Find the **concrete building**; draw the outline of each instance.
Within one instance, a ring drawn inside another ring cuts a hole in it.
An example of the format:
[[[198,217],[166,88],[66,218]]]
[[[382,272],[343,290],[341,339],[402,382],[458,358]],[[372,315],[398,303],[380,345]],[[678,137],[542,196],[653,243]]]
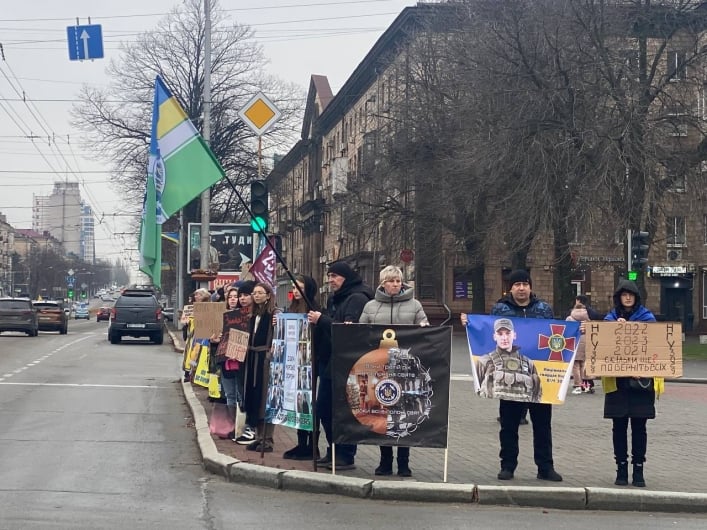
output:
[[[51,195],[45,196],[34,196],[33,205],[33,229],[41,233],[46,231],[62,244],[65,255],[73,254],[78,257],[82,256],[81,240],[82,226],[82,204],[78,182],[55,182]]]
[[[13,267],[12,255],[14,251],[14,231],[11,225],[7,223],[6,216],[0,213],[0,296],[7,296],[12,294],[13,276],[14,272]]]
[[[80,247],[81,251],[79,255],[80,259],[87,263],[95,263],[95,222],[93,212],[91,206],[82,201],[81,209]]]
[[[271,230],[282,237],[283,254],[291,271],[313,275],[322,286],[322,300],[326,293],[326,264],[343,258],[352,264],[370,285],[377,285],[377,273],[383,265],[392,264],[401,266],[427,311],[437,321],[443,320],[448,306],[454,315],[470,309],[471,286],[465,273],[469,268],[468,258],[444,233],[429,237],[416,222],[414,215],[395,226],[383,222],[371,227],[364,210],[358,211],[345,197],[355,192],[364,197],[369,190],[351,189],[356,176],[374,169],[378,153],[395,132],[394,102],[405,99],[406,45],[423,26],[421,22],[437,15],[442,5],[420,3],[404,10],[380,38],[335,96],[325,76],[311,76],[300,140],[276,165],[268,177],[271,196]],[[691,170],[668,163],[651,171],[665,182],[661,206],[648,221],[654,228],[645,278],[649,306],[659,318],[682,322],[684,331],[707,332],[707,205],[687,192]],[[706,141],[700,130],[689,126],[685,108],[694,108],[702,120],[707,119],[707,79],[697,87],[687,81],[683,51],[698,31],[697,41],[705,41],[705,10],[698,6],[684,31],[676,31],[665,50],[649,38],[648,54],[664,54],[664,59],[656,62],[658,74],[669,78],[668,94],[687,103],[678,112],[662,111],[665,124],[664,147],[666,160],[679,159],[681,151]],[[602,233],[580,233],[571,242],[572,290],[589,295],[598,310],[609,310],[616,282],[627,273],[626,231],[606,225]],[[555,264],[551,234],[538,234],[524,261],[532,273],[534,291],[554,304]],[[504,293],[504,281],[511,268],[511,250],[498,240],[490,245],[483,258],[485,267],[484,290],[487,309]],[[412,212],[423,197],[415,196],[413,181],[408,188],[396,189],[391,201]],[[554,307],[557,315],[564,317],[569,308]],[[693,72],[701,73],[701,65],[692,65]],[[279,274],[283,287],[288,283],[287,278]],[[652,29],[658,32],[660,19]],[[631,46],[617,40],[617,46]]]

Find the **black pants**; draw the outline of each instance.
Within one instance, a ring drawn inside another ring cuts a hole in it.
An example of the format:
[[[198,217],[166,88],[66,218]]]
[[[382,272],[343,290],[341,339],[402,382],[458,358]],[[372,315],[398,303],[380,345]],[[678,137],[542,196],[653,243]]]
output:
[[[518,463],[519,446],[518,441],[518,429],[525,410],[529,410],[533,431],[534,461],[540,471],[546,471],[553,469],[551,424],[552,412],[552,406],[548,404],[534,403],[528,403],[500,400],[500,409],[501,427],[499,435],[501,449],[499,455],[501,462],[501,468],[515,471]]]
[[[329,447],[331,447],[333,439],[333,404],[332,383],[331,379],[322,377],[319,384],[317,396],[317,413],[324,430]],[[358,448],[355,444],[336,444],[336,460],[346,464],[353,463]]]
[[[392,463],[393,459],[393,446],[380,446],[381,462]],[[397,459],[399,464],[403,462],[407,464],[409,461],[410,448],[400,446],[397,450]]]
[[[647,432],[646,430],[647,418],[640,418],[630,417],[632,445],[631,444],[632,464],[641,464],[645,462],[645,458],[647,447]],[[622,418],[612,418],[613,425],[612,429],[613,445],[615,458],[617,463],[628,462],[628,454],[627,435],[629,420],[628,416]]]

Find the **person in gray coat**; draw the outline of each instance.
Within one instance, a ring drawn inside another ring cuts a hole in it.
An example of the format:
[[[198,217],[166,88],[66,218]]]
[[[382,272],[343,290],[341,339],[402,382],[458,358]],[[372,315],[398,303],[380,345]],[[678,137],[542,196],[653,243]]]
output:
[[[414,291],[410,286],[403,283],[403,274],[400,268],[393,266],[386,266],[380,273],[380,284],[375,293],[374,299],[370,300],[364,307],[358,323],[379,324],[404,324],[425,326],[429,325],[428,319],[420,302],[413,297]],[[393,446],[380,446],[380,464],[375,470],[376,476],[392,475],[393,451]],[[398,447],[397,456],[398,476],[407,477],[412,475],[409,465],[409,447]]]

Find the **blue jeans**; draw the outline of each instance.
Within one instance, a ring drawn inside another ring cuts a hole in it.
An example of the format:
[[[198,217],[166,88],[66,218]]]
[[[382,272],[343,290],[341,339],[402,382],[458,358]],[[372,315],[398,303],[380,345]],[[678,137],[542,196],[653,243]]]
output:
[[[237,371],[234,377],[224,377],[222,371],[221,379],[221,383],[226,399],[227,406],[234,407],[241,401],[241,394],[239,386],[239,371]]]

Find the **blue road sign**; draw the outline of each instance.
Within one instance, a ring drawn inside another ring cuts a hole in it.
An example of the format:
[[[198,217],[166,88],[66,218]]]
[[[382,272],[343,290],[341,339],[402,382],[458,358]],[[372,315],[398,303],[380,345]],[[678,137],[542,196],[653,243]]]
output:
[[[85,25],[83,26],[71,26],[67,27],[67,32],[69,56],[70,60],[81,60],[103,58],[104,54],[103,50],[102,35],[102,29],[101,25]]]
[[[67,286],[72,287],[75,285],[75,277],[70,275],[68,276],[66,276],[66,280]]]

